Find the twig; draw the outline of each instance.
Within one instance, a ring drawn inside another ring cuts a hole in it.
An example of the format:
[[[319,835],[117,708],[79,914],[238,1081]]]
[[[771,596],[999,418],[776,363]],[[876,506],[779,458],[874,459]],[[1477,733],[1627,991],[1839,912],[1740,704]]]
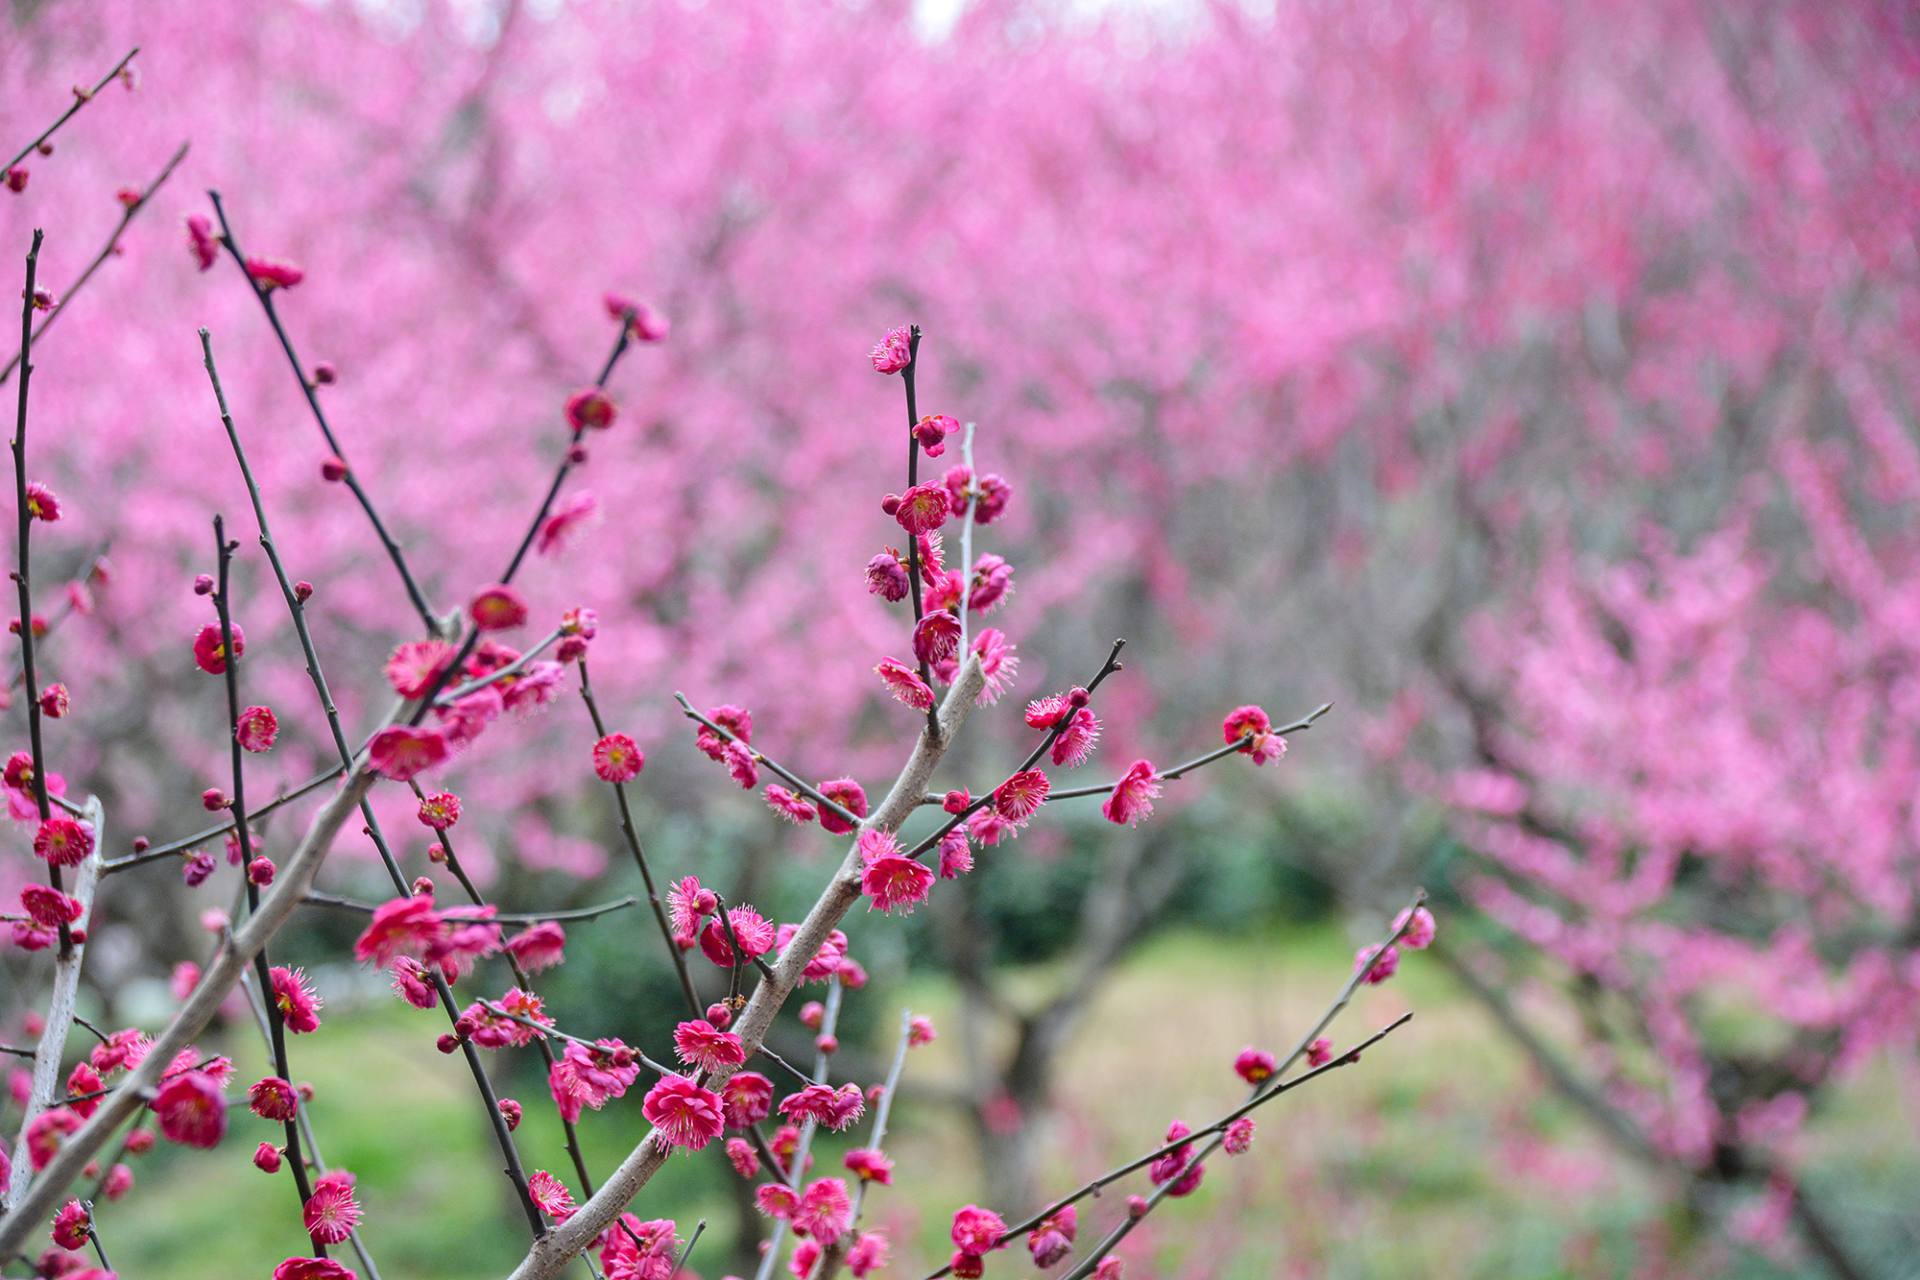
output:
[[[638,898],[632,894],[622,898],[581,908],[520,912],[496,912],[487,916],[464,917],[449,911],[441,913],[443,919],[458,923],[535,924],[545,922],[578,922],[587,921],[638,905]],[[303,898],[304,904],[370,914],[377,910],[380,904],[352,899],[318,891],[311,891]]]
[[[40,134],[19,151],[6,165],[0,167],[0,172],[15,167],[52,137],[65,123],[123,72],[140,50],[137,45],[123,56],[108,73],[89,90],[83,94],[75,90],[73,103]]]
[[[585,424],[572,428],[567,449],[563,453],[544,497],[499,582],[506,585],[512,583],[573,466],[575,457],[586,430]],[[455,672],[459,670],[478,645],[480,632],[476,628],[467,634],[454,659],[429,687],[420,711],[415,717],[416,724]],[[621,316],[618,336],[593,385],[603,389],[621,358],[631,344],[633,313],[629,310]]]
[[[283,350],[315,420],[332,454],[344,461],[348,459],[321,406],[313,381],[309,377],[276,310],[271,290],[262,288],[249,271],[245,256],[234,235],[218,191],[208,192],[221,228],[221,241],[263,310]],[[410,569],[400,546],[381,519],[355,468],[348,464],[343,480],[364,512],[401,579],[408,596],[429,634],[438,634],[438,621]]]
[[[736,962],[730,967],[736,979],[729,995],[738,996],[737,974],[740,968],[737,957],[746,954],[739,944],[724,897],[715,892],[717,911],[728,941],[736,957]],[[761,955],[753,955],[748,957],[765,979],[773,977],[772,970]]]
[[[100,869],[103,876],[156,861],[174,857],[192,848],[233,831],[236,824],[230,819],[223,823],[163,845],[150,847],[143,852],[105,861]],[[308,795],[340,777],[345,770],[337,763],[254,810],[252,816],[258,820],[283,806]]]
[[[1314,1039],[1340,1014],[1371,969],[1375,958],[1394,945],[1412,924],[1414,911],[1425,902],[1425,891],[1418,891],[1386,939],[1366,953],[1331,1005],[1276,1068],[1271,1078],[1254,1088],[1251,1100],[1205,1131],[1215,1134],[1191,1160],[1189,1167],[1199,1166],[1223,1143],[1225,1126],[1273,1097],[1330,1070],[1354,1060],[1360,1052],[1411,1019],[1409,1012],[1372,1037],[1321,1066],[1288,1081],[1284,1073],[1307,1052]],[[1159,1206],[1179,1180],[1175,1177],[1155,1189],[1141,1213],[1131,1214],[1114,1228],[1089,1255],[1068,1272],[1063,1280],[1085,1280],[1102,1259],[1110,1253],[1133,1229]],[[1181,1142],[1193,1141],[1194,1134]]]
[[[613,786],[619,811],[622,836],[641,874],[651,910],[674,968],[691,1017],[699,1017],[702,1011],[684,956],[674,937],[673,931],[657,889],[634,819],[624,782],[614,782]],[[581,693],[597,738],[604,738],[608,731],[592,692],[587,661],[584,657],[578,663]]]
[[[142,1112],[128,1128],[114,1157],[110,1160],[102,1162],[103,1168],[86,1198],[97,1202],[103,1197],[107,1183],[111,1176],[114,1165],[120,1162],[130,1149],[134,1134],[144,1128],[151,1117],[151,1112]]]
[[[672,1271],[669,1275],[668,1280],[677,1280],[683,1269],[695,1245],[701,1237],[708,1225],[704,1218],[697,1221],[696,1225],[687,1242],[679,1254]]]
[[[808,1074],[799,1067],[789,1061],[763,1043],[758,1050],[759,1055],[770,1060],[794,1077],[803,1087],[824,1082]]]
[[[1244,753],[1248,747],[1244,741],[1237,741],[1202,754],[1173,767],[1155,774],[1155,780],[1162,782],[1174,781],[1193,771],[1232,755]],[[1110,795],[1118,781],[1112,783],[1049,791],[1048,802],[1066,799]],[[1325,703],[1300,719],[1272,731],[1278,736],[1310,730],[1315,722],[1331,710],[1332,703]]]
[[[19,386],[17,396],[16,432],[11,442],[17,510],[17,557],[14,578],[17,588],[19,637],[27,700],[26,712],[28,721],[33,774],[31,787],[39,821],[44,824],[51,816],[48,797],[35,651],[30,578],[30,539],[33,516],[29,506],[26,466],[29,390],[33,366],[29,358],[39,253],[44,233],[36,227],[27,257],[22,307]],[[72,954],[73,944],[69,923],[62,921],[58,924],[59,953],[62,959]],[[51,888],[64,892],[61,867],[49,858],[45,870]]]
[[[250,915],[259,911],[260,894],[251,874],[253,849],[246,811],[244,777],[244,751],[239,734],[240,705],[238,675],[241,658],[235,647],[230,592],[230,567],[235,544],[227,540],[221,515],[212,518],[217,560],[216,586],[212,596],[221,633],[232,787],[230,804],[240,856],[242,877]],[[283,1080],[293,1080],[286,1045],[285,1021],[277,1001],[273,999],[268,950],[264,942],[253,958],[254,976],[267,1010],[275,1074]],[[289,1161],[300,1204],[303,1208],[313,1193],[302,1150],[300,1130],[290,1115],[282,1123]],[[316,1256],[326,1258],[325,1242],[316,1235],[309,1236]]]
[[[959,653],[968,653],[969,633],[969,608],[970,586],[973,569],[972,543],[978,499],[977,474],[974,467],[973,446],[975,424],[969,421],[965,426],[961,452],[963,465],[968,475],[969,493],[964,509],[960,514],[961,524],[960,548],[962,584],[958,605],[958,616],[960,627]]]
[[[67,309],[100,268],[117,253],[120,240],[138,213],[143,210],[187,155],[190,144],[183,142],[173,154],[159,174],[140,191],[134,201],[123,206],[121,216],[105,244],[94,256],[76,279],[59,294],[56,306],[31,334],[30,344],[37,343]],[[0,386],[9,380],[22,358],[16,354],[0,371]]]
[[[59,612],[48,618],[40,634],[41,639],[51,638],[76,612],[73,599],[69,596],[62,601]],[[86,568],[76,580],[82,582],[92,579],[105,563],[107,554],[111,547],[111,538],[102,543],[101,550],[86,560]],[[9,683],[9,688],[23,686],[26,680],[23,667],[16,667]],[[9,368],[18,363],[16,358]]]
[[[562,636],[562,631],[556,628],[512,661],[483,676],[440,694],[434,699],[433,706],[438,707],[447,706],[483,689],[520,673],[535,659]]]
[[[559,1112],[559,1104],[555,1098],[556,1113],[562,1124],[565,1144],[585,1195],[592,1195],[593,1182],[578,1140],[576,1125]],[[486,906],[484,899],[460,863],[448,830],[440,833],[448,867],[476,907]],[[534,990],[531,980],[512,951],[503,948],[502,953],[519,988],[531,994]],[[540,1037],[537,1044],[550,1077],[557,1060],[545,1037]],[[409,784],[415,796],[424,800],[424,793],[416,780]],[[634,901],[630,896],[625,902],[630,904]],[[574,918],[593,918],[579,915]]]
[[[944,837],[990,803],[994,792],[990,789],[974,799],[960,812],[953,815],[931,834],[910,850],[905,856],[917,859],[936,848]],[[1032,768],[1072,722],[1073,715],[1062,715],[1020,765],[1007,776]],[[1123,669],[1119,656],[1127,642],[1122,638],[1114,641],[1109,654],[1101,668],[1085,687],[1090,695],[1097,690],[1107,677]]]
[[[858,826],[862,821],[861,817],[837,802],[827,797],[779,762],[767,756],[694,708],[684,693],[676,691],[674,696],[686,717],[699,723],[726,741],[739,743],[749,751],[756,762],[762,764],[824,810],[829,810],[849,825]]]
[[[536,1040],[549,1036],[597,1050],[599,1046],[597,1041],[561,1030],[557,1025],[539,1021],[528,1016],[513,1013],[494,1001],[483,998],[475,1002],[490,1014],[529,1028],[537,1032]],[[635,1060],[657,1075],[682,1074],[681,1069],[663,1064],[635,1049]]]
[[[909,360],[901,372],[907,412],[907,485],[910,490],[918,483],[919,442],[913,431],[918,422],[916,391],[917,358],[922,334],[920,327],[916,324],[909,329]],[[908,538],[908,574],[915,628],[924,617],[918,535],[909,533]],[[938,736],[940,729],[936,704],[930,701],[927,710],[927,733]],[[922,683],[931,686],[931,674],[928,662],[917,660],[918,673]],[[963,650],[961,660],[966,658]]]
[[[112,1273],[112,1264],[103,1244],[99,1232],[92,1199],[84,1202],[88,1220],[87,1236],[100,1263],[102,1270]]]

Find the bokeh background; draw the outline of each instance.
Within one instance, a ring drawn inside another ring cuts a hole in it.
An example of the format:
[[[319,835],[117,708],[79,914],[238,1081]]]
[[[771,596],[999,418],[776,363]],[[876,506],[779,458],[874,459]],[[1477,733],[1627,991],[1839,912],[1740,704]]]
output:
[[[839,1072],[877,1078],[903,1005],[940,1022],[896,1113],[904,1186],[874,1199],[905,1277],[938,1260],[950,1209],[975,1198],[1015,1214],[1233,1099],[1238,1048],[1291,1043],[1416,884],[1433,894],[1442,940],[1356,1002],[1349,1029],[1419,1015],[1364,1063],[1270,1109],[1257,1148],[1129,1241],[1132,1274],[1163,1277],[1917,1275],[1919,611],[1915,571],[1920,28],[1910,7],[1864,1],[1014,3],[277,0],[223,5],[11,0],[0,10],[0,138],[10,153],[135,43],[139,88],[104,92],[0,203],[0,249],[47,228],[40,276],[62,294],[172,151],[192,150],[35,352],[33,458],[67,510],[37,541],[47,667],[75,699],[48,748],[71,790],[104,798],[112,850],[189,833],[224,769],[221,694],[191,663],[215,509],[245,543],[237,578],[251,689],[287,726],[253,786],[270,794],[324,764],[328,748],[207,390],[194,329],[207,325],[292,573],[316,582],[316,637],[350,725],[381,710],[381,661],[418,623],[342,487],[270,333],[229,265],[197,274],[182,225],[219,188],[246,247],[306,269],[281,305],[305,358],[339,370],[324,399],[358,470],[442,608],[498,576],[564,440],[560,402],[591,379],[609,338],[603,292],[642,297],[672,318],[671,339],[629,356],[577,487],[596,507],[577,540],[523,576],[537,619],[591,605],[601,703],[649,752],[638,817],[655,861],[796,919],[840,849],[816,828],[790,829],[696,754],[669,694],[752,707],[758,743],[811,776],[888,780],[913,724],[870,674],[905,632],[861,576],[894,529],[876,499],[898,487],[899,390],[864,355],[889,324],[924,326],[921,406],[976,423],[975,457],[1015,485],[1013,508],[977,544],[1015,564],[1016,592],[993,619],[1020,648],[1015,693],[977,719],[942,780],[981,788],[1024,741],[1017,705],[1085,678],[1123,635],[1128,669],[1100,692],[1105,738],[1084,782],[1205,750],[1232,706],[1336,707],[1274,767],[1234,760],[1178,784],[1138,830],[1062,804],[905,924],[862,917],[848,931],[873,982],[849,1003]],[[395,1279],[499,1273],[524,1245],[459,1066],[351,955],[352,920],[316,912],[280,949],[322,985],[328,1023],[295,1045],[328,1159],[360,1174],[368,1243]],[[574,906],[634,889],[578,699],[491,733],[435,779],[463,796],[462,856],[507,905]],[[231,1150],[145,1156],[132,1195],[102,1211],[123,1275],[254,1275],[301,1243],[283,1191]],[[115,1025],[164,1019],[172,966],[205,954],[200,912],[232,897],[160,865],[109,880],[91,954],[89,1008]],[[644,1040],[673,1017],[669,971],[642,917],[582,924],[546,992],[563,1025]],[[758,1224],[720,1161],[682,1159],[645,1194],[647,1215],[712,1223],[693,1270],[740,1272]],[[531,1165],[564,1167],[535,1056],[497,1059]],[[644,1131],[635,1106],[584,1123],[590,1160],[605,1168]],[[0,955],[9,1035],[45,979],[45,956]],[[379,896],[369,847],[355,836],[335,851],[323,887]],[[395,787],[380,805],[418,872],[429,840]],[[8,895],[34,868],[17,824],[0,871]],[[218,1039],[249,1071],[258,1054],[243,1022]],[[104,547],[112,573],[60,601]]]

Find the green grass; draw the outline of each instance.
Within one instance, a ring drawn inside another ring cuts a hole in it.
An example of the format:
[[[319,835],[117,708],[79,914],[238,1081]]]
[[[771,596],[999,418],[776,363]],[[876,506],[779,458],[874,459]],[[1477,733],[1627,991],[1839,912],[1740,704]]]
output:
[[[1252,1154],[1215,1160],[1198,1194],[1167,1206],[1127,1242],[1132,1276],[1266,1280],[1271,1277],[1582,1277],[1638,1275],[1640,1262],[1667,1249],[1667,1189],[1613,1158],[1528,1069],[1438,968],[1409,955],[1394,982],[1361,991],[1334,1031],[1341,1045],[1413,1008],[1414,1022],[1347,1067],[1263,1108]],[[1231,1058],[1247,1042],[1285,1048],[1344,980],[1352,940],[1332,926],[1304,926],[1256,937],[1163,936],[1133,957],[1091,1010],[1063,1065],[1056,1113],[1038,1118],[1043,1187],[1062,1190],[1157,1143],[1170,1117],[1203,1123],[1240,1099]],[[440,1020],[379,997],[335,1001],[320,1032],[293,1041],[295,1072],[318,1088],[311,1110],[329,1162],[355,1170],[369,1214],[363,1231],[387,1280],[502,1275],[522,1254],[527,1237],[461,1059],[432,1051]],[[290,1178],[254,1171],[246,1155],[278,1130],[235,1106],[228,1142],[215,1154],[160,1150],[137,1161],[135,1193],[100,1210],[102,1231],[124,1275],[153,1280],[265,1275],[280,1258],[305,1251]],[[889,1146],[899,1161],[902,1185],[873,1192],[870,1219],[896,1240],[892,1276],[913,1279],[941,1260],[950,1210],[980,1195],[973,1147],[957,1113],[934,1101],[901,1105]],[[1913,1144],[1884,1120],[1895,1083],[1872,1078],[1821,1120],[1819,1148],[1846,1152],[1847,1184],[1890,1191],[1916,1175]],[[710,1218],[717,1233],[690,1270],[714,1278],[733,1230],[735,1196],[718,1159],[677,1156],[635,1207],[645,1217]],[[945,1034],[909,1059],[910,1080],[941,1088],[963,1083],[955,992],[939,977],[921,973],[889,991],[856,995],[932,1014]],[[502,1090],[526,1105],[518,1138],[529,1167],[570,1170],[534,1053],[491,1061]],[[609,1170],[644,1132],[635,1095],[582,1120],[589,1166]],[[1104,1230],[1120,1211],[1128,1185],[1083,1208],[1083,1231]],[[254,1041],[231,1043],[243,1082],[263,1072]],[[1013,973],[1004,985],[1016,998],[1044,975]],[[565,969],[545,982],[565,1020]],[[1034,1275],[1024,1257],[1008,1256],[994,1271]],[[822,1147],[818,1172],[838,1164],[838,1142]],[[1746,1259],[1747,1275],[1780,1275]],[[892,1014],[872,1022],[890,1038]]]

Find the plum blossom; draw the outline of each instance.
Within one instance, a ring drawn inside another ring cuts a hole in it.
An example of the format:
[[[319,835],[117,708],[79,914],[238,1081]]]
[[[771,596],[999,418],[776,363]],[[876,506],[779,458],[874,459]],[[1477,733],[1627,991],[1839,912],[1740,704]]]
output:
[[[451,753],[447,735],[440,730],[404,725],[390,725],[377,732],[369,743],[368,752],[373,768],[383,777],[403,782],[446,761]]]
[[[645,764],[645,755],[629,735],[622,733],[608,733],[595,743],[592,754],[595,773],[605,782],[624,783],[638,776]]]
[[[1161,784],[1154,766],[1148,759],[1135,760],[1116,783],[1112,792],[1102,806],[1102,813],[1109,821],[1121,825],[1133,825],[1152,814],[1154,802],[1161,793]]]
[[[335,1169],[324,1174],[313,1183],[313,1193],[304,1204],[303,1225],[315,1241],[326,1244],[339,1244],[345,1242],[361,1220],[363,1210],[355,1198],[354,1175],[344,1170]]]
[[[698,1152],[722,1133],[723,1113],[719,1096],[682,1076],[670,1074],[663,1076],[647,1093],[643,1102],[643,1114],[668,1145]]]
[[[911,361],[911,335],[908,326],[897,326],[888,330],[870,351],[870,361],[875,372],[882,374],[893,374],[905,369]]]
[[[925,711],[933,705],[934,697],[931,689],[910,666],[893,657],[884,657],[873,667],[895,699],[916,710]]]

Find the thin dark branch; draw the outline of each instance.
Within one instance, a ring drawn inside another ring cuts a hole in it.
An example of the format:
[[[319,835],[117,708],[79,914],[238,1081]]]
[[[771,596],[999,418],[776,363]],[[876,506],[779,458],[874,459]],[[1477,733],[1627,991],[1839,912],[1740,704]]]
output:
[[[115,66],[90,89],[83,94],[77,91],[73,94],[74,100],[61,115],[40,134],[19,151],[6,165],[0,167],[0,172],[15,167],[46,142],[71,118],[122,73],[140,50],[138,45],[126,53]]]
[[[575,462],[576,451],[580,446],[586,429],[584,425],[572,428],[566,451],[562,455],[545,495],[508,565],[499,580],[503,585],[512,583]],[[429,687],[412,721],[417,725],[456,672],[462,669],[479,642],[480,632],[474,628],[466,635],[454,659]],[[594,387],[604,388],[621,358],[631,345],[632,311],[622,313],[618,336],[595,381]]]
[[[740,966],[737,958],[744,953],[740,947],[730,916],[725,898],[716,892],[717,911],[730,946],[734,949],[736,963],[730,967],[737,976]],[[764,978],[772,978],[773,974],[771,968],[760,954],[748,957]],[[738,995],[737,985],[732,994]]]
[[[698,1221],[686,1244],[682,1249],[667,1280],[677,1280],[685,1266],[689,1256],[706,1229],[707,1223],[704,1218]]]
[[[634,821],[625,783],[617,782],[613,786],[619,811],[622,836],[641,874],[651,910],[675,970],[690,1016],[698,1018],[702,1011],[684,955],[676,941]],[[587,661],[583,657],[578,663],[581,696],[586,706],[597,738],[604,738],[608,731],[592,691]]]
[[[1216,748],[1166,770],[1158,771],[1154,777],[1161,782],[1174,781],[1193,771],[1232,755],[1245,753],[1249,748],[1246,742],[1240,741]],[[1048,802],[1067,799],[1111,794],[1117,781],[1112,784],[1087,786],[1049,791]],[[1330,711],[1333,704],[1326,702],[1307,715],[1272,732],[1282,736],[1311,729],[1314,723]]]
[[[441,693],[433,701],[434,707],[448,706],[470,695],[518,674],[527,668],[537,656],[562,637],[563,631],[557,627],[515,659],[483,676]]]
[[[857,827],[864,821],[860,816],[824,795],[781,763],[767,756],[694,708],[684,693],[676,691],[674,697],[686,717],[699,723],[728,742],[738,742],[750,751],[755,761],[765,766],[822,809],[831,811],[846,823]]]
[[[565,1144],[584,1193],[591,1196],[594,1184],[579,1143],[576,1124],[560,1114]],[[448,870],[454,875],[475,907],[485,907],[485,899],[461,865],[449,831],[439,832]],[[519,988],[531,995],[535,990],[530,978],[511,949],[503,948],[501,952]],[[556,1065],[557,1060],[546,1037],[539,1037],[537,1043],[549,1076]],[[425,794],[417,781],[409,781],[413,795],[424,802]],[[601,912],[595,909],[590,915],[575,914],[574,918],[588,918]],[[497,922],[502,918],[496,914],[487,918]],[[624,904],[631,905],[635,899],[629,897]],[[336,904],[347,902],[341,898]],[[364,904],[350,904],[357,908]]]
[[[906,405],[907,423],[907,486],[910,490],[918,483],[919,443],[913,429],[918,422],[916,380],[918,353],[922,336],[921,328],[916,323],[909,328],[909,359],[901,373]],[[924,616],[918,535],[908,534],[908,573],[915,629]],[[939,734],[937,699],[929,702],[926,713],[928,734],[937,741]],[[923,683],[931,687],[932,680],[929,663],[918,660],[918,673]]]
[[[911,849],[906,856],[917,859],[936,848],[947,835],[992,801],[992,791],[988,790],[971,801],[960,813],[953,815],[934,832]],[[1030,769],[1065,731],[1072,721],[1072,716],[1063,715],[1017,768],[1007,776]],[[1123,637],[1115,640],[1103,665],[1085,687],[1090,695],[1111,675],[1124,668],[1118,658],[1127,642]]]
[[[155,861],[171,858],[234,830],[234,821],[230,820],[163,845],[153,846],[142,852],[103,862],[100,872],[103,876]],[[341,777],[345,771],[343,766],[335,765],[253,810],[251,816],[256,819],[263,818],[277,809],[322,788]]]
[[[316,422],[332,454],[344,462],[348,458],[322,409],[314,381],[309,377],[276,310],[271,290],[260,286],[249,271],[244,253],[235,238],[218,191],[208,192],[220,225],[223,244],[262,308],[280,344]],[[438,621],[407,563],[400,546],[386,526],[350,462],[343,480],[362,508],[400,578],[408,596],[429,634],[438,634]]]
[[[48,797],[39,686],[37,678],[30,578],[30,537],[33,518],[27,491],[26,453],[30,380],[33,369],[29,356],[37,279],[38,257],[44,233],[36,227],[27,256],[22,306],[16,429],[11,445],[14,466],[17,513],[17,558],[14,576],[17,588],[18,612],[17,616],[33,772],[32,791],[40,823],[45,823],[51,814]],[[59,955],[63,960],[73,953],[72,931],[64,920],[58,925]],[[64,892],[63,876],[59,865],[50,859],[45,866],[48,882],[55,891]]]
[[[230,803],[249,913],[259,912],[260,891],[252,876],[250,865],[254,855],[245,802],[244,755],[239,732],[240,705],[238,676],[241,659],[235,648],[230,589],[230,568],[234,544],[226,539],[222,516],[215,514],[213,522],[217,569],[216,587],[212,597],[221,634],[232,791]],[[283,1015],[273,991],[268,950],[264,945],[253,957],[254,976],[267,1012],[275,1074],[284,1080],[292,1081]],[[282,1121],[288,1159],[300,1204],[304,1206],[313,1193],[297,1124],[291,1116]],[[325,1243],[317,1235],[309,1237],[316,1256],[326,1258]]]
[[[463,917],[450,910],[441,914],[450,921],[488,922],[506,924],[535,924],[543,922],[574,922],[587,921],[638,905],[637,896],[629,895],[620,899],[580,908],[522,912],[496,912],[492,915]],[[373,913],[381,905],[316,891],[309,891],[302,900],[307,904],[367,914]]]
[[[190,144],[183,142],[156,177],[137,194],[137,199],[124,206],[118,222],[104,245],[89,261],[78,277],[58,295],[56,306],[31,334],[30,344],[37,343],[53,325],[70,307],[75,296],[80,293],[104,264],[117,255],[120,241],[137,214],[144,209],[187,155]],[[20,357],[15,355],[0,370],[0,386],[8,380],[20,363]]]

